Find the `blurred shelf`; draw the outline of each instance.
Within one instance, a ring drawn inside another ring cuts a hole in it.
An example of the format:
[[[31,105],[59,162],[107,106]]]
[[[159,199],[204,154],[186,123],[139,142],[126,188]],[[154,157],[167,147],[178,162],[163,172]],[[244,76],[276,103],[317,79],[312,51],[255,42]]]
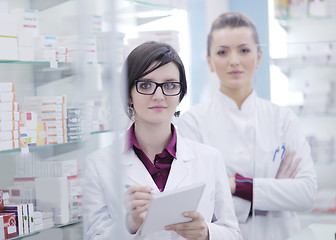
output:
[[[327,22],[336,22],[336,17],[334,16],[326,16],[324,17],[302,17],[292,18],[294,17],[276,18],[276,19],[283,28],[287,31],[290,29],[291,25],[298,24],[310,24],[314,23],[319,24],[323,24]]]
[[[296,111],[296,115],[300,118],[336,118],[336,113],[297,113]]]
[[[111,130],[105,130],[103,131],[98,131],[92,132],[89,134],[93,135],[95,134],[108,133],[113,131]]]
[[[34,9],[41,11],[58,5],[63,3],[71,1],[72,0],[31,0],[31,8]]]
[[[0,63],[7,64],[15,64],[23,66],[32,66],[32,70],[34,74],[34,78],[35,86],[38,87],[58,80],[74,76],[78,74],[78,67],[76,63],[64,62],[57,62],[57,67],[51,67],[50,62],[32,61],[0,61]],[[90,62],[85,63],[92,66],[98,65],[97,66],[106,64],[101,62],[96,63]]]
[[[327,167],[328,168],[332,167],[335,168],[336,166],[336,162],[334,162],[330,160],[331,161],[326,162],[320,161],[314,161],[315,168],[316,167],[323,168]]]
[[[50,62],[48,61],[27,61],[11,60],[0,60],[0,63],[4,63],[19,64],[28,64],[32,65],[30,64],[43,65],[50,65]],[[58,62],[58,64],[63,65],[68,64],[72,64],[70,63],[62,62]]]
[[[144,1],[134,0],[127,0],[125,1],[133,2],[144,8],[156,8],[161,9],[170,10],[174,8],[173,6],[168,4],[169,3],[164,4],[164,2],[162,5],[163,0],[161,3],[159,1],[157,1],[154,3]]]
[[[296,57],[280,58],[272,59],[270,63],[276,66],[279,67],[282,72],[288,73],[293,70],[297,69],[316,68],[336,68],[336,56],[333,56],[325,54],[326,55],[312,56],[304,56]]]
[[[50,66],[50,62],[48,61],[28,61],[10,60],[0,60],[0,63],[13,64],[24,64],[35,65],[39,65]],[[65,65],[74,65],[74,62],[57,62],[57,64],[62,66]],[[87,62],[87,64],[97,64],[102,65],[107,63],[104,62],[99,62],[95,63],[91,62]],[[57,69],[56,67],[55,69]]]
[[[317,212],[311,211],[309,212],[304,212],[299,214],[299,215],[304,216],[328,216],[336,218],[336,212]]]
[[[17,236],[13,238],[9,238],[12,239],[22,239],[36,235],[40,234],[39,233],[47,231],[52,229],[59,228],[63,228],[74,225],[82,223],[82,221],[74,221],[76,222],[72,222],[65,224],[55,225],[55,226],[51,228],[43,229],[39,231],[34,232],[29,234],[21,235]]]
[[[58,151],[61,151],[62,153],[67,151],[66,148],[70,149],[68,150],[70,151],[74,149],[75,147],[79,147],[87,140],[81,140],[83,141],[78,141],[60,144],[52,144],[41,146],[34,146],[28,147],[29,152],[35,152],[48,150],[47,151],[53,150],[56,155]],[[20,152],[24,149],[22,148],[15,148],[17,149],[6,150],[0,151],[0,154],[12,153],[16,152]],[[112,130],[106,130],[102,131],[99,131],[91,132],[90,135],[93,135],[106,133],[113,132]]]
[[[159,19],[171,16],[174,9],[182,8],[186,8],[186,6],[182,6],[172,5],[171,2],[165,1],[151,1],[127,0],[119,2],[119,6],[117,6],[117,17],[120,21],[127,19],[126,23],[130,19],[134,19],[137,26],[152,22]]]

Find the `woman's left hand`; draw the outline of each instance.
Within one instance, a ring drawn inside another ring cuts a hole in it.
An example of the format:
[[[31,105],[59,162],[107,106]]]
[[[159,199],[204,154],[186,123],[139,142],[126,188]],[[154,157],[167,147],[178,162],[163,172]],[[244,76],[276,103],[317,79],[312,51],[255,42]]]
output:
[[[184,215],[186,217],[192,218],[192,222],[181,223],[170,225],[165,227],[166,230],[172,230],[174,231],[183,237],[189,240],[208,240],[209,236],[208,227],[204,220],[203,216],[198,212],[194,211],[190,211],[192,212],[185,212]]]
[[[230,188],[232,194],[234,194],[236,190],[236,186],[235,177],[230,177],[228,178],[229,182]]]

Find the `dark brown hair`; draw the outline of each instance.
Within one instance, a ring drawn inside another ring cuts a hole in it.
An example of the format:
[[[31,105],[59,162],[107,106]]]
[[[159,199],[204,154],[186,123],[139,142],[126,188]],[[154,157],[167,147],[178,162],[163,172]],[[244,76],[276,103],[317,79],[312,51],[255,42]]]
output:
[[[177,52],[170,45],[153,41],[149,41],[142,44],[137,47],[129,54],[123,67],[123,75],[127,77],[128,82],[127,97],[127,101],[130,99],[131,91],[135,84],[135,81],[150,73],[164,65],[168,63],[173,62],[177,67],[179,71],[180,79],[182,86],[181,92],[179,100],[182,100],[187,91],[187,85],[184,65],[183,64]],[[147,69],[155,62],[158,62],[151,69]]]

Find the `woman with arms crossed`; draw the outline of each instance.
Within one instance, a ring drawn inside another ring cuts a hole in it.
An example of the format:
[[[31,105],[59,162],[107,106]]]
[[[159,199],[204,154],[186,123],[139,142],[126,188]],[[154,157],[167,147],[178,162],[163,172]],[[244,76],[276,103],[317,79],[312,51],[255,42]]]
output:
[[[178,105],[186,93],[187,87],[184,66],[175,50],[166,44],[154,42],[147,42],[134,49],[127,58],[124,69],[128,85],[128,112],[134,122],[121,141],[125,143],[125,148],[121,157],[122,170],[124,174],[123,184],[130,185],[125,194],[125,228],[127,232],[127,239],[176,239],[203,240],[241,239],[238,223],[235,215],[227,176],[220,152],[214,148],[182,138],[176,131],[171,121]],[[84,234],[86,239],[113,239],[114,209],[113,204],[119,196],[115,196],[110,176],[113,171],[113,153],[110,146],[90,155],[87,165],[84,189]],[[167,226],[165,230],[153,233],[143,237],[138,234],[147,212],[152,190],[160,192],[181,188],[203,181],[206,185],[197,211],[187,212],[187,216],[191,218],[191,222],[183,223]]]
[[[220,82],[220,87],[218,92],[210,102],[197,105],[181,116],[178,123],[178,132],[183,136],[215,147],[222,152],[230,179],[230,185],[236,213],[244,240],[251,239],[259,240],[264,239],[284,240],[300,230],[299,222],[295,211],[306,211],[312,208],[317,190],[316,175],[310,153],[310,148],[300,127],[298,120],[292,111],[286,108],[277,106],[268,101],[258,98],[252,86],[253,75],[261,60],[262,52],[259,46],[259,40],[257,31],[253,23],[246,17],[239,13],[229,12],[221,15],[213,22],[211,30],[208,36],[208,51],[207,55],[208,65],[211,71],[215,72]],[[252,209],[256,209],[254,223],[254,231],[252,231]]]

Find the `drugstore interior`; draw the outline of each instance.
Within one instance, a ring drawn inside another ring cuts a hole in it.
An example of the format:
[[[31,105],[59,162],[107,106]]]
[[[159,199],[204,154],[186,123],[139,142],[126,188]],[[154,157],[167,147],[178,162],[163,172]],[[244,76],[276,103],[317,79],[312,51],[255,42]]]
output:
[[[258,95],[280,105],[289,106],[299,117],[308,140],[318,176],[319,190],[314,208],[310,211],[299,214],[302,227],[307,227],[311,224],[336,224],[336,43],[336,0],[300,1],[261,0],[258,5],[246,0],[207,1],[203,0],[113,0],[0,0],[0,167],[0,187],[5,205],[25,206],[34,222],[18,221],[18,227],[6,238],[19,239],[83,239],[81,202],[82,198],[81,178],[85,167],[85,159],[88,154],[111,143],[114,136],[129,126],[129,121],[120,106],[120,71],[126,55],[137,45],[148,40],[167,42],[177,49],[186,67],[189,93],[178,108],[183,112],[191,106],[208,99],[217,88],[215,76],[207,70],[206,57],[206,36],[213,19],[224,11],[241,11],[254,21],[258,29],[264,54],[261,66],[256,73],[255,87]]]

